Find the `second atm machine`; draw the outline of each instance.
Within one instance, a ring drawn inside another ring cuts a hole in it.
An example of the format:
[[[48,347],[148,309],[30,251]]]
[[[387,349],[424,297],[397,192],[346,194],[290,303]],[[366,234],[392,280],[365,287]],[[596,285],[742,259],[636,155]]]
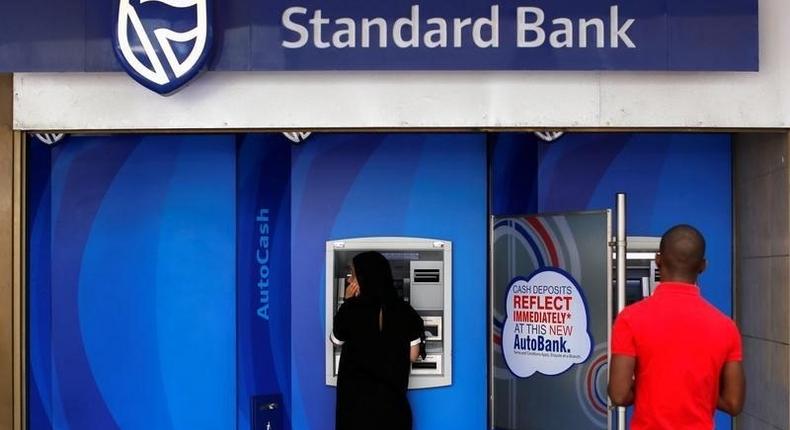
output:
[[[326,337],[326,384],[336,386],[341,346],[336,346],[329,340],[335,313],[343,302],[347,276],[350,272],[353,257],[364,251],[379,251],[388,259],[392,268],[395,287],[399,297],[410,304],[423,319],[426,332],[426,358],[412,364],[409,388],[424,388],[446,386],[452,383],[452,316],[451,301],[452,247],[451,242],[432,239],[389,237],[374,237],[327,241],[326,246],[326,288],[325,292],[326,308],[325,315]]]

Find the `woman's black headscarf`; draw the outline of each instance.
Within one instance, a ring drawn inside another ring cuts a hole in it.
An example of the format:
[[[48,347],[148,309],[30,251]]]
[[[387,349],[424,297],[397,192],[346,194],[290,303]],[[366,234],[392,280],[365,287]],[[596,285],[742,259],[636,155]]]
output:
[[[387,305],[397,299],[397,295],[393,283],[392,271],[389,262],[381,253],[373,251],[368,251],[356,255],[353,259],[353,266],[356,274],[356,278],[360,288],[360,298],[374,305]]]

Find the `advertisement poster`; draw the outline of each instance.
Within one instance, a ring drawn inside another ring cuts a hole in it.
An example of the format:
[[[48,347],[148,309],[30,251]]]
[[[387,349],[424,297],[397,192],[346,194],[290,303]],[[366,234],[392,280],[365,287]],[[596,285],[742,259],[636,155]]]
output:
[[[514,217],[495,217],[493,228],[493,306],[492,339],[493,411],[494,429],[505,430],[606,429],[608,417],[606,387],[608,377],[607,344],[607,304],[611,297],[609,290],[609,211],[557,215]]]
[[[506,318],[502,331],[502,341],[504,357],[509,369],[519,378],[527,378],[537,372],[547,375],[557,375],[566,371],[575,364],[580,364],[587,360],[591,351],[592,339],[588,329],[588,316],[582,293],[571,276],[560,269],[551,268],[539,270],[528,278],[517,278],[511,283],[506,300]]]

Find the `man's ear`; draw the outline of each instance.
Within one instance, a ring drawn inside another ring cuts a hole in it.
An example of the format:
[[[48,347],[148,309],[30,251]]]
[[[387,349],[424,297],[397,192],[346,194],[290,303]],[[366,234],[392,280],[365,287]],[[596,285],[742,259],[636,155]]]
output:
[[[660,252],[656,252],[655,256],[655,260],[656,266],[660,269],[662,265],[662,258]]]
[[[700,264],[698,270],[698,274],[700,274],[704,272],[707,268],[707,260],[705,259],[703,259]]]

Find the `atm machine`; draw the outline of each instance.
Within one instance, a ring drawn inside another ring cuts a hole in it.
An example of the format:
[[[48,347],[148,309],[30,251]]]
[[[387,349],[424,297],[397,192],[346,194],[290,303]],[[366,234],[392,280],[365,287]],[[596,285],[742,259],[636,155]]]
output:
[[[655,262],[655,255],[658,251],[660,242],[660,237],[651,237],[636,236],[627,238],[626,269],[626,306],[634,303],[653,294],[657,285],[660,280],[660,274]],[[616,275],[613,279],[614,292],[616,292],[617,286]],[[618,263],[615,256],[613,263],[614,274],[616,272],[616,266]],[[616,293],[612,295],[616,298]]]
[[[379,251],[390,261],[397,295],[411,305],[423,319],[426,333],[426,358],[412,364],[409,388],[425,388],[447,386],[452,383],[452,244],[448,241],[432,239],[391,237],[365,237],[330,241],[326,242],[326,283],[325,290],[326,310],[325,314],[326,342],[326,385],[336,386],[341,346],[336,346],[330,340],[334,315],[343,302],[347,279],[354,256],[364,251]]]

